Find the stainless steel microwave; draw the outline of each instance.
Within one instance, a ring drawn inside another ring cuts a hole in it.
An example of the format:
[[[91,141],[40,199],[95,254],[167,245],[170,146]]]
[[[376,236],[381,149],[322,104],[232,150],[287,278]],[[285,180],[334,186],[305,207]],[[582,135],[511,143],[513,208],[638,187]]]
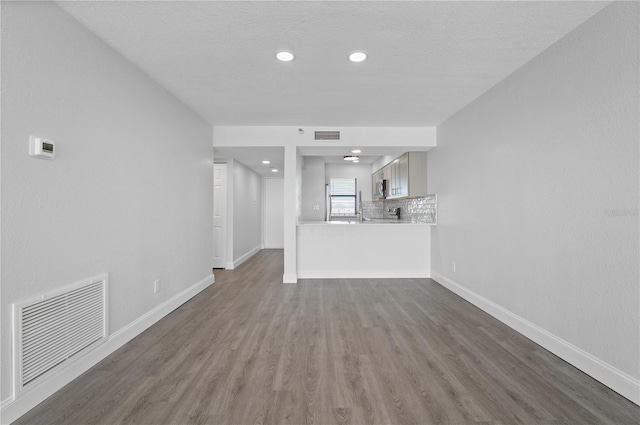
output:
[[[378,199],[385,199],[388,195],[388,183],[386,179],[382,179],[378,181],[377,188],[377,192]]]

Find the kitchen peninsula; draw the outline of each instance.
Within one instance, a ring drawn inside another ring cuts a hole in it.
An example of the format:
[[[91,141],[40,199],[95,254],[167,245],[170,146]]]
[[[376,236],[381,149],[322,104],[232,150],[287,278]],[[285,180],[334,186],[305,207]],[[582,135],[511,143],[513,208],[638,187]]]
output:
[[[432,224],[405,222],[368,222],[312,221],[299,223],[297,227],[297,269],[299,278],[407,278],[430,277],[430,237]]]

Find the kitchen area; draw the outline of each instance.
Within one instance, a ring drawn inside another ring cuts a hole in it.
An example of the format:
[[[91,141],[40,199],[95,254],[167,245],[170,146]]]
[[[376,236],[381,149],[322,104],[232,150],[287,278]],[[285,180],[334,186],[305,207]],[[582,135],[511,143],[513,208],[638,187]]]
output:
[[[313,204],[313,210],[304,209],[297,225],[297,278],[391,278],[430,277],[430,241],[431,227],[437,223],[437,196],[427,192],[427,151],[412,151],[370,158],[367,164],[360,164],[366,153],[366,149],[357,148],[342,157],[303,157],[301,204]],[[313,203],[324,180],[324,204]]]
[[[427,152],[436,146],[435,127],[318,127],[270,126],[250,127],[214,126],[214,150],[234,158],[235,164],[243,164],[262,175],[265,181],[262,205],[274,205],[268,188],[280,181],[282,195],[276,202],[282,206],[282,247],[284,251],[284,266],[283,283],[296,283],[300,279],[345,278],[410,278],[431,277],[431,234],[437,222],[437,196],[428,191]],[[234,187],[228,189],[237,196],[230,205],[229,216],[237,216],[238,195],[245,190],[238,185],[239,179],[235,176]],[[236,218],[231,233],[247,233],[247,226]],[[267,248],[264,237],[268,220],[262,217],[263,248]],[[239,256],[241,260],[252,255],[255,249]],[[240,209],[255,208],[255,204],[246,204]],[[264,165],[262,160],[270,160],[270,165]]]

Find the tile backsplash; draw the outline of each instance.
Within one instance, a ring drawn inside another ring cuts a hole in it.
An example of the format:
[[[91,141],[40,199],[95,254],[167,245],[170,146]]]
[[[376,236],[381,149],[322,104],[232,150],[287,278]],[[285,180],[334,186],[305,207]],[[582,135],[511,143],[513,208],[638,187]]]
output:
[[[383,202],[362,201],[361,203],[363,211],[363,217],[368,218],[382,218],[384,215],[384,211],[385,211]]]
[[[400,219],[402,220],[420,223],[437,224],[437,196],[434,194],[423,197],[419,197],[410,199],[396,200],[389,200],[374,202],[362,202],[363,214],[364,218],[376,218],[389,217],[388,209],[393,208],[400,208]]]

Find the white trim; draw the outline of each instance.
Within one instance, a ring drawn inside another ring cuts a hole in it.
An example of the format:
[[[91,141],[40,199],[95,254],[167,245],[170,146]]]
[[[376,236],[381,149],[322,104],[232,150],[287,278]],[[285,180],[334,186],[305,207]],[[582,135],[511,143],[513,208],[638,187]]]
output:
[[[261,246],[259,245],[258,245],[238,258],[238,259],[234,260],[232,264],[233,265],[232,269],[239,267],[239,266],[250,258],[261,250]]]
[[[11,396],[6,399],[0,402],[0,412],[4,412],[13,402],[14,398]],[[4,415],[0,414],[0,423],[4,425],[6,422],[2,420],[2,419]]]
[[[284,274],[283,277],[283,283],[297,283],[298,278],[297,274],[293,273],[295,274]]]
[[[225,270],[233,270],[234,268],[234,263],[232,262],[227,262],[225,265]]]
[[[640,380],[633,377],[551,333],[487,299],[442,275],[432,271],[432,279],[476,306],[569,363],[620,394],[634,403],[640,405]]]
[[[74,361],[56,373],[36,387],[24,391],[19,398],[11,398],[2,402],[0,413],[0,422],[4,425],[13,422],[70,382],[95,365],[171,312],[215,282],[214,275],[210,275],[149,311],[119,330],[110,335],[107,341],[92,351]]]
[[[423,269],[385,269],[381,270],[298,270],[297,275],[298,279],[325,279],[342,278],[346,279],[365,278],[429,278],[430,274],[429,270]]]

